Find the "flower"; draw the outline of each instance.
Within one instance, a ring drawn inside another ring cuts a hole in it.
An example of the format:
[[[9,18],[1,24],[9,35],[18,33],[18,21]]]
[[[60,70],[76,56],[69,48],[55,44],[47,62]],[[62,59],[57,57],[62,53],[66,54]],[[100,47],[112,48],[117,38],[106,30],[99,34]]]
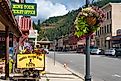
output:
[[[85,8],[84,7],[80,13],[79,11],[78,17],[77,15],[76,19],[74,23],[76,28],[75,36],[76,34],[79,38],[81,36],[82,37],[89,36],[90,35],[97,30],[100,26],[103,21],[104,23],[105,18],[105,14],[103,10],[97,7],[93,6],[91,7]]]

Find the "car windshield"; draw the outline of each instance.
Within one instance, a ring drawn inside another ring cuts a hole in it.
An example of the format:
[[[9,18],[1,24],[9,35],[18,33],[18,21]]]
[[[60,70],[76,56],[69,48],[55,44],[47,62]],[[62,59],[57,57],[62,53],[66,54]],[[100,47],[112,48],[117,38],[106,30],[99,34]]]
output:
[[[98,49],[98,47],[94,46],[90,46],[90,49]]]
[[[114,50],[116,48],[111,48],[108,50]]]

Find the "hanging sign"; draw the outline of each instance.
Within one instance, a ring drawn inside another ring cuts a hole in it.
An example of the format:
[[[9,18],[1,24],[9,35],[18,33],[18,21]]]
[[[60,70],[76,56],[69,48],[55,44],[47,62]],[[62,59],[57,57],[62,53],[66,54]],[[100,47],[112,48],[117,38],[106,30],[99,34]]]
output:
[[[18,15],[29,16],[36,16],[37,14],[37,4],[35,3],[12,3],[12,10],[14,15]]]

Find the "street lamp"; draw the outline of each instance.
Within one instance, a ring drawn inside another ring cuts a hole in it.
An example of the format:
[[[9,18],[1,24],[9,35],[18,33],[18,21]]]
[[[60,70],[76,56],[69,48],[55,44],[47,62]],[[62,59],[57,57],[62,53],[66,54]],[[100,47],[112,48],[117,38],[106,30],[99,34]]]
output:
[[[86,39],[86,68],[85,81],[91,81],[90,68],[90,36],[87,36]],[[87,8],[89,4],[89,0],[86,0],[86,6]]]

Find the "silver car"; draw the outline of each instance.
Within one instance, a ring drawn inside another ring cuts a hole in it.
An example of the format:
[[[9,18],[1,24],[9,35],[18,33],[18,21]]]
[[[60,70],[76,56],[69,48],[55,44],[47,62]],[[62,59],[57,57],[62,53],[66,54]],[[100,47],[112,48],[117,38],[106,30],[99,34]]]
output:
[[[105,52],[100,48],[96,48],[98,49],[93,49],[89,52],[92,54],[98,54],[96,55],[100,54],[103,54]]]
[[[110,48],[110,49],[105,50],[105,55],[110,55],[114,56],[116,51],[115,50],[114,48]]]

